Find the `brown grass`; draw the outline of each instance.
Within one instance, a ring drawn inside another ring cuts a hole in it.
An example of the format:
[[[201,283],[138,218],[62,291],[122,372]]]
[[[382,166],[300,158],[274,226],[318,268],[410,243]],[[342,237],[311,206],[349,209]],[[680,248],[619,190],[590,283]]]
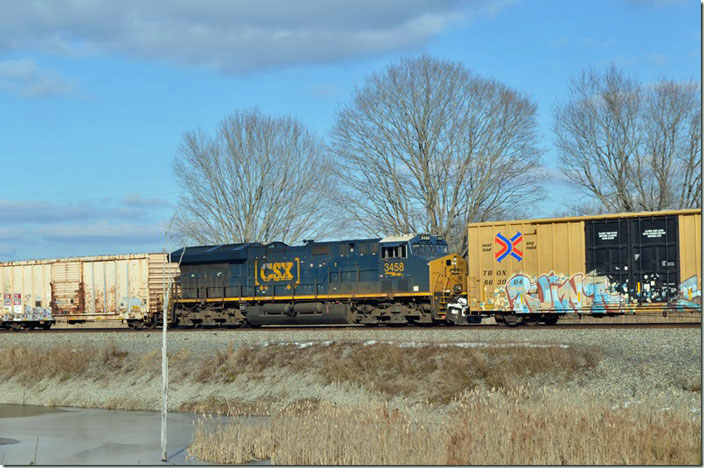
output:
[[[541,348],[528,347],[492,348],[471,348],[427,346],[412,348],[403,348],[390,344],[378,344],[374,346],[359,347],[352,352],[346,345],[337,345],[318,358],[321,362],[320,373],[327,383],[343,383],[355,385],[364,385],[390,396],[424,397],[430,402],[447,402],[469,389],[480,387],[512,388],[522,384],[527,376],[541,376],[546,379],[567,380],[576,374],[592,369],[597,363],[598,353],[591,349],[572,349],[555,347]],[[320,351],[311,349],[311,354]]]
[[[524,383],[525,379],[531,377],[554,381],[565,381],[577,374],[593,369],[598,361],[598,351],[590,348],[532,347],[491,347],[470,348],[430,345],[415,347],[403,347],[393,344],[376,344],[368,346],[348,343],[334,343],[327,346],[312,346],[304,348],[291,344],[263,347],[244,346],[236,350],[231,346],[200,364],[189,376],[199,383],[231,383],[240,375],[250,380],[258,380],[269,374],[282,372],[313,375],[324,384],[345,384],[361,387],[387,395],[422,399],[431,402],[448,402],[466,390],[481,387],[511,388]]]
[[[274,464],[301,465],[385,465],[389,464],[436,465],[454,464],[473,465],[539,464],[544,465],[573,464],[700,464],[701,416],[693,417],[684,409],[665,411],[655,407],[642,406],[625,409],[613,409],[598,401],[576,402],[565,392],[532,391],[524,388],[507,391],[476,390],[468,393],[448,413],[432,405],[394,409],[384,404],[351,406],[305,402],[277,410],[269,420],[241,420],[228,424],[214,424],[212,419],[204,418],[199,424],[189,452],[200,460],[219,463],[245,463],[257,460],[270,460]]]
[[[44,352],[39,352],[35,349],[19,346],[14,346],[2,349],[2,359],[0,359],[0,376],[6,379],[14,377],[24,384],[28,384],[46,378],[55,378],[64,381],[76,375],[84,374],[91,360],[95,359],[95,348],[88,349],[74,348],[70,346],[56,346]]]

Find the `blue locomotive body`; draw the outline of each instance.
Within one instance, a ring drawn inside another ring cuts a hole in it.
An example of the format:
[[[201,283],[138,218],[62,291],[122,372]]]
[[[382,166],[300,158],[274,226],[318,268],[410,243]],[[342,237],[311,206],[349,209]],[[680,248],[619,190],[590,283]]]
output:
[[[226,326],[276,324],[349,323],[429,323],[444,319],[444,304],[451,295],[461,293],[466,266],[460,256],[448,254],[446,241],[436,236],[426,235],[410,235],[396,237],[325,242],[306,241],[302,246],[289,246],[281,242],[233,244],[212,246],[189,247],[172,253],[172,260],[180,259],[179,293],[176,299],[172,320],[181,325]]]

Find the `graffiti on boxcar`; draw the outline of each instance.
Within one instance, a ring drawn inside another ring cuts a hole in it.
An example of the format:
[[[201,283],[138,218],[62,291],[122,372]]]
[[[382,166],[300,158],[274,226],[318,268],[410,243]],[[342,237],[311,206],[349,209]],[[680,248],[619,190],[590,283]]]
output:
[[[653,298],[660,298],[662,293],[649,289],[637,294],[627,294],[627,285],[610,282],[607,276],[598,275],[594,272],[586,274],[576,273],[570,276],[560,275],[551,272],[537,277],[521,273],[512,275],[503,291],[507,302],[508,309],[520,313],[538,313],[552,311],[559,313],[591,313],[595,314],[624,312],[624,306],[637,304],[639,299],[646,302],[657,302]],[[697,276],[692,276],[679,285],[679,295],[669,303],[686,308],[700,308],[702,301]]]
[[[51,309],[40,307],[32,307],[28,305],[25,305],[23,310],[16,310],[12,312],[5,311],[2,317],[2,321],[6,322],[15,321],[28,321],[51,320],[53,319]]]
[[[574,312],[587,313],[616,313],[628,300],[628,296],[618,293],[615,286],[610,284],[607,277],[594,274],[577,273],[567,277],[550,272],[537,277],[531,277],[521,273],[515,274],[509,279],[505,288],[506,297],[510,309],[518,313],[536,313],[550,311],[562,313]]]
[[[702,304],[702,297],[699,285],[698,277],[695,275],[682,282],[679,288],[679,294],[677,304],[686,307],[699,308]]]

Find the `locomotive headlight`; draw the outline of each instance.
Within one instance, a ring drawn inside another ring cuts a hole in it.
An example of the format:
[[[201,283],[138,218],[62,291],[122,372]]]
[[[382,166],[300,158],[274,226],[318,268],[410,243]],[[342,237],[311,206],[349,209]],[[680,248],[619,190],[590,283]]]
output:
[[[459,294],[460,293],[462,288],[460,284],[456,284],[454,287],[454,292],[455,294]]]

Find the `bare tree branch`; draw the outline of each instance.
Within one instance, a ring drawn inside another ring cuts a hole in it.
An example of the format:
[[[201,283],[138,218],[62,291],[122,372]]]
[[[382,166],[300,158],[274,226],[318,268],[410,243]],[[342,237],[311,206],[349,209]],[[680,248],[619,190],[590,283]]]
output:
[[[525,196],[533,191],[539,181],[538,170],[540,151],[537,146],[535,104],[499,82],[475,76],[462,65],[425,56],[403,60],[368,78],[362,88],[356,90],[352,104],[338,112],[337,123],[332,132],[331,147],[338,158],[337,174],[341,183],[335,199],[349,217],[371,234],[430,232],[446,236],[453,247],[462,248],[462,239],[467,236],[462,227],[469,221],[499,217],[523,201]]]
[[[680,83],[664,80],[649,86],[643,86],[612,65],[605,73],[601,74],[591,69],[571,81],[568,102],[556,107],[554,127],[562,170],[566,176],[585,192],[590,200],[599,204],[602,211],[613,212],[701,207],[701,108],[699,98],[699,83]],[[593,210],[593,204],[587,203],[589,212]]]
[[[332,189],[331,169],[322,142],[311,134],[300,122],[290,117],[274,119],[252,110],[232,114],[223,120],[214,135],[198,130],[186,133],[174,163],[174,170],[184,189],[174,223],[182,237],[201,243],[268,241],[277,240],[287,242],[299,241],[305,236],[327,235],[333,228],[330,203],[326,198]]]

